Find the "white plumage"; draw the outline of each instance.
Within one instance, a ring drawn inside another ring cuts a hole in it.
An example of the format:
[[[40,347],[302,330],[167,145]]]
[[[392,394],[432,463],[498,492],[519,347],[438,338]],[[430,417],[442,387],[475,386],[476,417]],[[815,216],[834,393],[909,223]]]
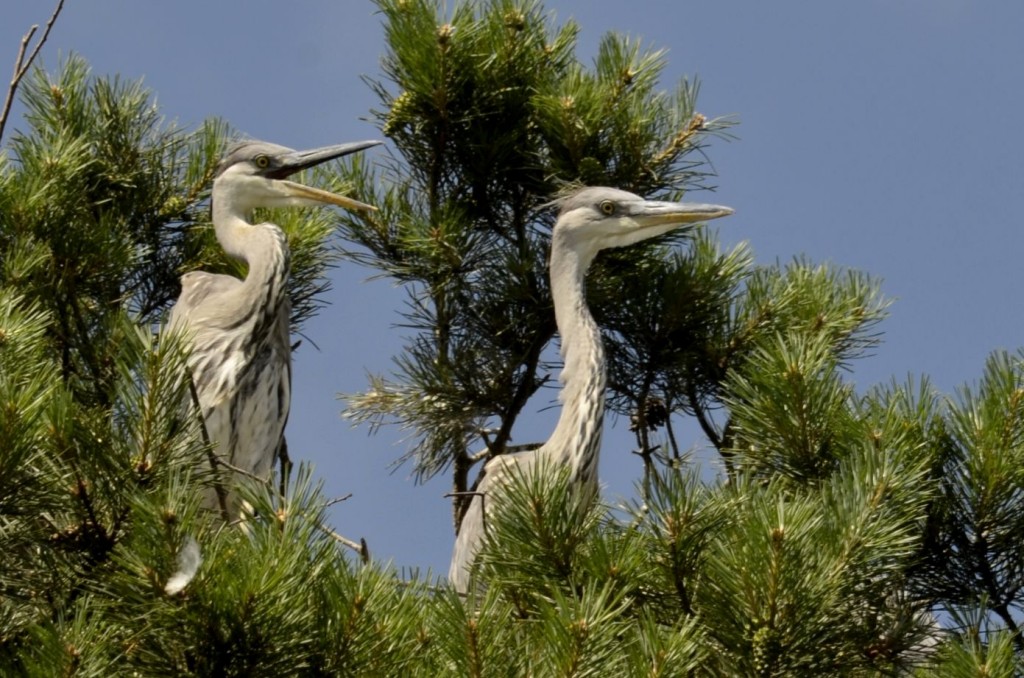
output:
[[[509,499],[501,495],[512,466],[526,473],[539,458],[570,466],[570,481],[579,491],[597,493],[598,464],[603,422],[606,372],[604,352],[599,329],[588,309],[585,298],[585,275],[595,256],[602,249],[625,246],[666,233],[684,224],[717,218],[733,213],[730,208],[714,205],[648,201],[632,193],[612,188],[593,187],[583,189],[564,199],[552,235],[549,270],[552,294],[564,365],[560,378],[563,386],[560,396],[562,410],[554,431],[548,441],[537,450],[498,456],[487,461],[474,490],[479,494],[473,497],[458,530],[448,578],[457,591],[468,591],[472,566],[485,536],[485,513],[490,514],[496,501]]]
[[[377,141],[331,146],[301,152],[264,142],[248,141],[232,147],[217,170],[211,198],[215,234],[227,254],[248,264],[246,278],[192,271],[182,276],[182,292],[170,315],[169,327],[185,333],[191,344],[189,364],[205,427],[217,457],[246,473],[267,479],[279,454],[290,406],[291,384],[288,279],[290,268],[290,253],[285,235],[274,223],[251,224],[247,218],[254,208],[333,204],[352,209],[375,209],[343,196],[289,181],[285,177],[317,164],[376,145]],[[217,469],[228,497],[234,475]],[[216,509],[219,499],[215,490],[209,491],[206,504]],[[236,500],[220,507],[231,516],[237,513]]]

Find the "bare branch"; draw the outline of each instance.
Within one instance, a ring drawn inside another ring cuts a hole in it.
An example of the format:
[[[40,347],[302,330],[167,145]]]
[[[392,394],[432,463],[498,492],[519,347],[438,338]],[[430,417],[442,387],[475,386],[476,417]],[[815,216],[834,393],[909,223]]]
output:
[[[323,524],[318,524],[317,527],[328,536],[359,554],[361,561],[365,564],[369,563],[370,557],[366,539],[361,537],[358,543],[346,538]]]
[[[0,116],[0,139],[2,139],[5,126],[19,84],[25,75],[46,41],[54,24],[64,5],[64,0],[58,0],[57,4],[46,25],[43,34],[26,59],[25,54],[29,44],[38,29],[38,25],[33,25],[22,39],[14,67],[12,76]]]
[[[260,483],[268,487],[273,487],[272,479],[263,477],[247,470],[234,465],[226,461],[219,456],[215,456],[210,463],[224,468],[235,473]]]
[[[709,440],[720,453],[723,448],[722,437],[713,422],[707,417],[696,391],[696,387],[694,381],[690,380],[687,385],[687,396],[696,418],[700,427]]]
[[[480,492],[476,491],[453,491],[443,495],[444,498],[463,497],[485,496],[485,493]]]
[[[353,495],[351,492],[346,495],[334,498],[326,502],[323,506],[323,509],[345,501],[351,498]]]
[[[491,454],[490,443],[489,441],[484,441],[488,444],[486,448],[474,454],[467,456],[472,465],[484,459]],[[449,496],[457,496],[457,494],[453,494]]]

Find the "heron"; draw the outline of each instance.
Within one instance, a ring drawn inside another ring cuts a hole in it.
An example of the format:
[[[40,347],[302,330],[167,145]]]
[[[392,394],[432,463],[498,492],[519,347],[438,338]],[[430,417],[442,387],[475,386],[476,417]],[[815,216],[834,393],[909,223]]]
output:
[[[548,441],[537,449],[495,456],[486,462],[456,536],[448,581],[460,592],[468,591],[472,566],[485,535],[485,513],[490,513],[495,493],[501,491],[513,471],[524,472],[541,461],[569,467],[569,482],[575,491],[597,495],[597,471],[604,413],[606,376],[605,356],[600,331],[585,302],[585,274],[596,255],[603,249],[621,247],[659,236],[683,225],[728,216],[733,209],[717,205],[647,200],[630,192],[606,187],[587,187],[559,201],[560,211],[552,231],[549,264],[550,285],[563,362],[560,416]]]
[[[211,463],[227,462],[230,479],[240,472],[269,479],[275,459],[281,453],[291,394],[290,301],[286,285],[290,270],[290,252],[284,232],[275,223],[250,223],[249,218],[255,208],[334,205],[353,210],[375,210],[371,206],[337,194],[288,180],[289,176],[315,165],[374,146],[380,141],[367,141],[327,146],[304,151],[250,139],[232,146],[216,169],[211,198],[213,223],[218,242],[229,256],[242,261],[248,266],[245,278],[199,271],[186,273],[181,279],[182,291],[170,313],[169,326],[185,333],[192,342],[188,365],[208,439],[215,447]],[[229,490],[218,483],[207,494],[203,503],[209,508],[220,508],[227,519],[237,512]]]

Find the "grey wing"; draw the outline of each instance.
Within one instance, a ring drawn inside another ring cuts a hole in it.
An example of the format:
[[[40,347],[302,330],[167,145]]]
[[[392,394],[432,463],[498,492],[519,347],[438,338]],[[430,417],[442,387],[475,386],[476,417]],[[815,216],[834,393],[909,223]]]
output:
[[[486,530],[486,516],[492,509],[495,493],[501,489],[509,476],[510,467],[516,467],[523,471],[536,456],[536,451],[529,451],[495,457],[486,462],[481,477],[473,490],[475,493],[461,523],[453,549],[453,553],[449,572],[449,581],[457,591],[464,593],[468,591],[471,570],[477,554],[482,546]]]
[[[230,275],[216,274],[200,271],[185,273],[181,278],[182,291],[171,310],[169,318],[169,326],[173,328],[183,323],[187,325],[189,318],[193,317],[197,308],[208,298],[212,295],[220,295],[234,290],[242,285],[242,281]]]
[[[448,578],[451,585],[460,593],[468,592],[471,568],[482,543],[485,529],[484,513],[485,509],[485,496],[475,495],[471,500],[469,507],[462,519],[453,549]],[[489,486],[484,477],[474,491],[484,494]]]
[[[273,465],[277,460],[282,463],[282,470],[290,463],[284,432],[290,412],[292,371],[291,358],[291,347],[290,318],[291,304],[287,299],[282,305],[272,340],[279,356],[283,356],[282,372],[277,388],[278,408],[280,419],[280,431],[273,456],[269,459],[269,465],[264,472],[269,475],[272,471]]]
[[[182,290],[169,315],[168,329],[184,333],[191,348],[189,363],[206,431],[211,441],[220,443],[222,450],[227,450],[232,431],[230,412],[224,407],[226,394],[232,389],[236,379],[238,357],[222,342],[210,340],[223,336],[223,332],[209,322],[216,317],[215,311],[218,299],[242,286],[242,281],[232,276],[198,271],[185,273],[181,278]]]
[[[286,301],[279,310],[269,335],[256,349],[254,354],[239,359],[243,366],[235,378],[232,388],[219,392],[231,392],[226,423],[234,432],[224,447],[232,464],[261,477],[270,478],[275,461],[284,453],[284,431],[290,411],[291,397],[291,377],[289,308]]]

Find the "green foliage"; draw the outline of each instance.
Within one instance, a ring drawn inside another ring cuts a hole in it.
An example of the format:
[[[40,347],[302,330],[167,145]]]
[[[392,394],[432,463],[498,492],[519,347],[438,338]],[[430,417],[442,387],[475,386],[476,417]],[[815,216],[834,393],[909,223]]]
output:
[[[920,674],[926,676],[942,676],[946,678],[973,678],[981,676],[996,678],[1008,678],[1019,676],[1024,669],[1024,664],[1014,652],[1014,644],[1011,634],[1001,631],[994,635],[986,646],[976,643],[950,643],[943,648],[942,661],[937,668]]]
[[[713,440],[716,435],[711,413],[721,407],[720,385],[739,353],[741,343],[732,327],[732,308],[753,265],[750,249],[743,243],[723,253],[710,231],[696,231],[686,252],[667,251],[660,257],[640,262],[607,258],[607,266],[622,266],[615,277],[594,279],[588,294],[604,332],[609,374],[608,408],[629,418],[640,449],[649,467],[652,457],[673,466],[683,457],[674,432],[671,413],[680,412],[696,415]],[[664,426],[668,439],[658,446],[651,436]]]
[[[951,611],[954,626],[962,630],[960,636],[940,648],[940,661],[934,666],[914,674],[921,676],[948,676],[959,678],[982,676],[1003,677],[1019,676],[1024,668],[1019,648],[1019,644],[1007,630],[998,628],[987,619],[983,611],[988,602],[982,599],[977,606],[972,605]]]
[[[735,447],[739,464],[770,476],[780,475],[802,481],[823,478],[833,472],[845,452],[842,442],[856,425],[851,412],[852,387],[842,381],[831,345],[825,337],[797,337],[781,336],[755,350],[742,370],[731,373],[727,399],[735,431]]]
[[[242,524],[226,526],[199,506],[207,446],[192,414],[181,337],[150,333],[176,294],[180,272],[200,268],[243,275],[244,267],[223,257],[205,216],[205,198],[227,129],[213,121],[190,133],[166,125],[140,85],[90,76],[82,59],[70,58],[53,77],[38,71],[23,89],[27,129],[14,134],[0,160],[0,674],[36,676],[183,675],[434,676],[1020,676],[1024,511],[1024,354],[994,353],[979,382],[948,399],[922,379],[857,390],[847,376],[855,360],[876,347],[887,303],[869,276],[804,260],[759,267],[746,243],[725,251],[707,228],[684,231],[651,246],[608,253],[593,266],[588,295],[609,349],[609,408],[630,418],[644,464],[636,498],[615,509],[570,486],[567,470],[535,464],[494,496],[471,595],[461,596],[427,576],[400,577],[391,567],[354,561],[325,523],[326,502],[309,468],[299,468],[283,489],[249,482],[240,490],[254,509]],[[529,399],[559,365],[547,363],[554,326],[545,268],[551,197],[564,187],[590,182],[675,197],[710,180],[704,146],[725,124],[695,114],[696,85],[685,82],[669,93],[658,90],[665,55],[615,34],[604,37],[592,67],[577,61],[575,23],[558,26],[538,1],[463,2],[450,12],[429,0],[379,0],[388,44],[374,117],[397,151],[381,168],[356,159],[315,173],[314,181],[357,193],[382,208],[377,215],[342,215],[343,251],[329,250],[335,217],[324,211],[270,213],[288,233],[293,252],[294,329],[320,307],[326,268],[342,254],[402,283],[409,293],[404,322],[412,333],[391,377],[372,377],[369,390],[350,399],[350,416],[376,424],[398,422],[416,438],[408,454],[421,478],[452,468],[456,489],[466,489],[472,464],[509,450],[512,431]],[[725,477],[712,480],[683,455],[673,426],[692,416],[724,463]]]
[[[179,277],[183,272],[199,269],[244,275],[244,264],[228,260],[216,242],[207,216],[209,188],[229,132],[225,124],[211,119],[191,133],[164,123],[148,91],[138,83],[91,76],[82,58],[69,57],[54,76],[37,69],[22,90],[28,128],[12,135],[0,185],[0,257],[4,282],[41,304],[53,317],[49,329],[61,374],[82,398],[107,405],[114,374],[112,356],[103,352],[116,343],[117,316],[126,311],[145,324],[156,324],[180,291]],[[289,236],[294,274],[290,283],[295,328],[317,311],[327,284],[324,274],[334,259],[325,245],[334,228],[324,210],[270,214]]]
[[[671,470],[658,477],[644,503],[631,506],[633,523],[642,536],[650,567],[642,591],[656,591],[658,595],[647,595],[657,619],[665,623],[692,616],[695,610],[694,598],[700,574],[706,566],[708,549],[715,534],[724,527],[734,509],[734,498],[727,493],[715,492],[701,481],[697,469]]]
[[[707,139],[727,126],[694,113],[696,86],[683,81],[671,94],[656,89],[664,63],[662,53],[612,33],[603,40],[592,70],[575,57],[577,26],[571,22],[558,27],[537,1],[461,3],[448,15],[442,4],[423,0],[381,0],[389,51],[383,59],[384,81],[370,80],[382,107],[373,115],[398,152],[379,172],[355,162],[343,176],[382,210],[374,215],[341,215],[341,228],[347,239],[346,255],[404,283],[410,297],[404,324],[415,331],[397,360],[394,378],[372,377],[369,391],[348,397],[350,418],[378,425],[388,421],[416,431],[416,440],[408,455],[419,478],[427,478],[454,466],[455,487],[467,489],[472,447],[485,443],[490,456],[504,451],[523,406],[545,381],[544,350],[555,332],[545,262],[551,215],[545,205],[561,188],[581,184],[607,184],[640,192],[679,195],[685,189],[701,187],[710,172],[701,153]],[[639,267],[657,268],[662,256],[651,250],[636,250],[610,258],[593,276],[603,290],[620,289]],[[605,294],[608,306],[621,306],[622,295]],[[492,439],[480,435],[485,427],[498,431]]]
[[[525,658],[520,650],[523,638],[521,626],[508,623],[514,613],[513,607],[500,596],[492,594],[482,596],[473,606],[453,591],[445,591],[437,595],[427,620],[430,637],[429,648],[436,657],[431,664],[438,674],[473,676],[514,676],[523,674]]]
[[[910,562],[919,539],[918,523],[928,494],[922,481],[923,467],[907,469],[888,454],[867,452],[837,471],[824,486],[793,494],[783,482],[737,488],[736,518],[717,533],[707,561],[707,585],[698,589],[698,606],[717,613],[706,617],[711,633],[736,666],[745,666],[752,675],[831,675],[856,668],[883,668],[906,654],[929,630],[917,607],[900,594],[905,579],[898,564]]]
[[[451,609],[459,614],[460,659],[451,665],[459,675],[542,675],[547,676],[632,675],[654,671],[653,675],[674,675],[695,668],[702,654],[701,629],[684,615],[666,614],[660,622],[654,613],[665,609],[646,587],[654,582],[641,533],[612,517],[603,507],[570,488],[567,470],[541,464],[510,477],[506,491],[499,495],[476,568],[477,581],[486,584],[464,601],[451,597]],[[508,644],[514,642],[519,650],[510,654]],[[466,619],[468,605],[477,615]],[[496,620],[503,620],[504,626],[492,627]]]
[[[151,333],[179,291],[179,274],[199,267],[245,274],[238,262],[227,261],[205,217],[209,184],[225,142],[226,126],[213,120],[190,132],[165,125],[149,93],[136,83],[91,76],[82,58],[70,57],[53,76],[38,69],[22,86],[27,128],[13,134],[0,161],[0,633],[0,673],[7,675],[113,675],[130,668],[146,675],[244,673],[276,666],[285,674],[300,664],[336,676],[339,648],[314,643],[323,624],[341,610],[337,597],[372,581],[352,574],[326,535],[307,476],[291,501],[302,505],[300,520],[284,520],[290,504],[270,505],[265,487],[252,503],[277,519],[274,529],[222,530],[199,507],[199,488],[209,480],[195,470],[208,453],[197,419],[182,405],[191,401],[183,344],[177,335]],[[296,326],[318,309],[331,256],[325,244],[333,229],[329,217],[318,215],[274,215],[288,232],[293,250],[293,321]],[[206,564],[180,597],[164,592],[184,550],[197,543]],[[287,611],[292,597],[313,579],[314,571],[333,596],[304,604],[300,614]],[[382,676],[403,659],[363,650],[363,663]],[[400,607],[390,597],[383,620]],[[390,589],[394,575],[376,574]],[[368,646],[362,635],[354,646]]]
[[[145,322],[154,322],[178,292],[178,276],[188,263],[186,242],[215,165],[223,127],[210,122],[195,133],[185,133],[164,125],[148,93],[139,84],[91,77],[83,60],[71,56],[53,78],[37,69],[22,90],[28,129],[13,134],[9,150],[15,160],[6,165],[2,184],[0,256],[4,259],[4,281],[47,309],[53,319],[48,329],[61,374],[81,399],[109,405],[110,388],[115,378],[113,357],[108,351],[117,344],[117,314],[130,311]]]
[[[1011,629],[1018,628],[1015,613],[1024,605],[1024,556],[1020,536],[1024,526],[1022,461],[1024,424],[1021,407],[1024,394],[1024,354],[995,353],[990,357],[978,386],[962,388],[937,439],[941,447],[933,471],[939,491],[927,528],[928,547],[921,568],[925,593],[948,601],[952,606],[971,605],[983,597],[986,605]]]
[[[182,348],[172,337],[156,345],[148,332],[123,319],[114,372],[116,377],[112,408],[104,412],[76,401],[53,367],[39,374],[46,382],[33,389],[28,381],[10,385],[33,395],[38,415],[6,430],[6,449],[19,451],[17,472],[3,478],[5,500],[0,508],[0,586],[4,592],[5,611],[0,632],[7,649],[29,647],[55,648],[40,640],[59,633],[65,645],[59,653],[40,656],[39,661],[51,666],[77,661],[71,636],[114,633],[108,628],[94,628],[92,606],[107,606],[107,600],[89,595],[107,576],[121,549],[131,544],[128,561],[150,592],[159,585],[152,567],[172,560],[173,544],[182,537],[174,528],[179,516],[194,513],[196,497],[186,478],[203,448],[196,423],[183,418],[181,403],[188,391]],[[39,345],[36,360],[25,366],[35,371],[51,362]],[[32,336],[15,322],[4,327],[7,333],[27,339]],[[94,656],[101,667],[115,655]],[[34,339],[42,344],[43,330],[37,326]],[[21,663],[16,653],[9,661]]]

